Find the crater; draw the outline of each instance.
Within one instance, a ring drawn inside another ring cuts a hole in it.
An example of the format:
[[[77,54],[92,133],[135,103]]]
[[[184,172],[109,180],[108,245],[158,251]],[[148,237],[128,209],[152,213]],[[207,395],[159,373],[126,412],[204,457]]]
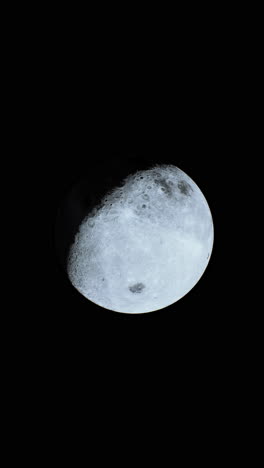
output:
[[[190,184],[183,180],[181,180],[180,182],[179,180],[178,187],[179,189],[182,194],[188,196],[190,195],[191,191],[193,191],[192,186],[191,188]]]
[[[129,287],[130,292],[135,293],[141,293],[142,291],[145,287],[146,286],[142,283],[137,283]]]

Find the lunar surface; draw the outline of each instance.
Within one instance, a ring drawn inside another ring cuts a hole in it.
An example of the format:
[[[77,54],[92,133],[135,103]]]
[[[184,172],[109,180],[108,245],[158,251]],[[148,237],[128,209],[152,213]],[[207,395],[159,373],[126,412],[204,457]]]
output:
[[[169,165],[162,165],[130,175],[122,181],[122,185],[105,195],[98,207],[88,214],[81,224],[69,251],[68,262],[68,273],[71,283],[80,293],[91,301],[109,310],[126,313],[144,313],[164,308],[178,301],[192,289],[205,271],[212,251],[213,241],[213,223],[211,213],[206,200],[199,188],[189,176],[175,166]]]

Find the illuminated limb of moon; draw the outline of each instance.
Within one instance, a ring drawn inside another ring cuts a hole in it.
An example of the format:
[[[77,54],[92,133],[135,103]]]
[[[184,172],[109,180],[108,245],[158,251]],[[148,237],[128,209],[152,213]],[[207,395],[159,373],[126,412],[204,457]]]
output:
[[[213,244],[213,223],[209,207],[204,196],[194,181],[182,171],[174,166],[156,166],[151,169],[139,172],[126,178],[122,187],[114,190],[106,195],[97,210],[89,214],[82,223],[71,247],[68,259],[68,275],[73,285],[86,297],[95,303],[113,311],[132,313],[142,313],[161,309],[177,301],[189,292],[201,277],[208,263]]]

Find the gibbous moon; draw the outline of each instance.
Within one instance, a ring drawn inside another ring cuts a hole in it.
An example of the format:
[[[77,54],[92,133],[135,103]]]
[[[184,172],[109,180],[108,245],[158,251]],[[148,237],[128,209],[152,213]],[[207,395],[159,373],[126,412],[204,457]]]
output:
[[[208,204],[200,189],[188,175],[174,165],[161,165],[129,175],[123,182],[122,187],[117,187],[103,198],[99,206],[90,213],[82,222],[69,251],[67,270],[71,283],[81,294],[91,301],[109,310],[132,314],[149,312],[164,308],[178,301],[194,287],[206,269],[213,248],[213,222]]]

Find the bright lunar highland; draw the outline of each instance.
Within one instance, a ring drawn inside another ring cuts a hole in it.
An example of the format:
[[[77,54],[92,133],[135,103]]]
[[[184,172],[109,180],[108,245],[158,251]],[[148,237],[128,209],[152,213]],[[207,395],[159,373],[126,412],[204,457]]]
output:
[[[68,273],[71,283],[80,293],[91,301],[109,310],[132,314],[149,312],[164,308],[176,302],[189,292],[199,280],[206,268],[212,251],[214,234],[212,216],[206,200],[199,188],[190,177],[177,167],[170,165],[162,165],[130,175],[122,181],[122,185],[105,195],[98,207],[88,214],[81,224],[69,251],[68,262]]]

